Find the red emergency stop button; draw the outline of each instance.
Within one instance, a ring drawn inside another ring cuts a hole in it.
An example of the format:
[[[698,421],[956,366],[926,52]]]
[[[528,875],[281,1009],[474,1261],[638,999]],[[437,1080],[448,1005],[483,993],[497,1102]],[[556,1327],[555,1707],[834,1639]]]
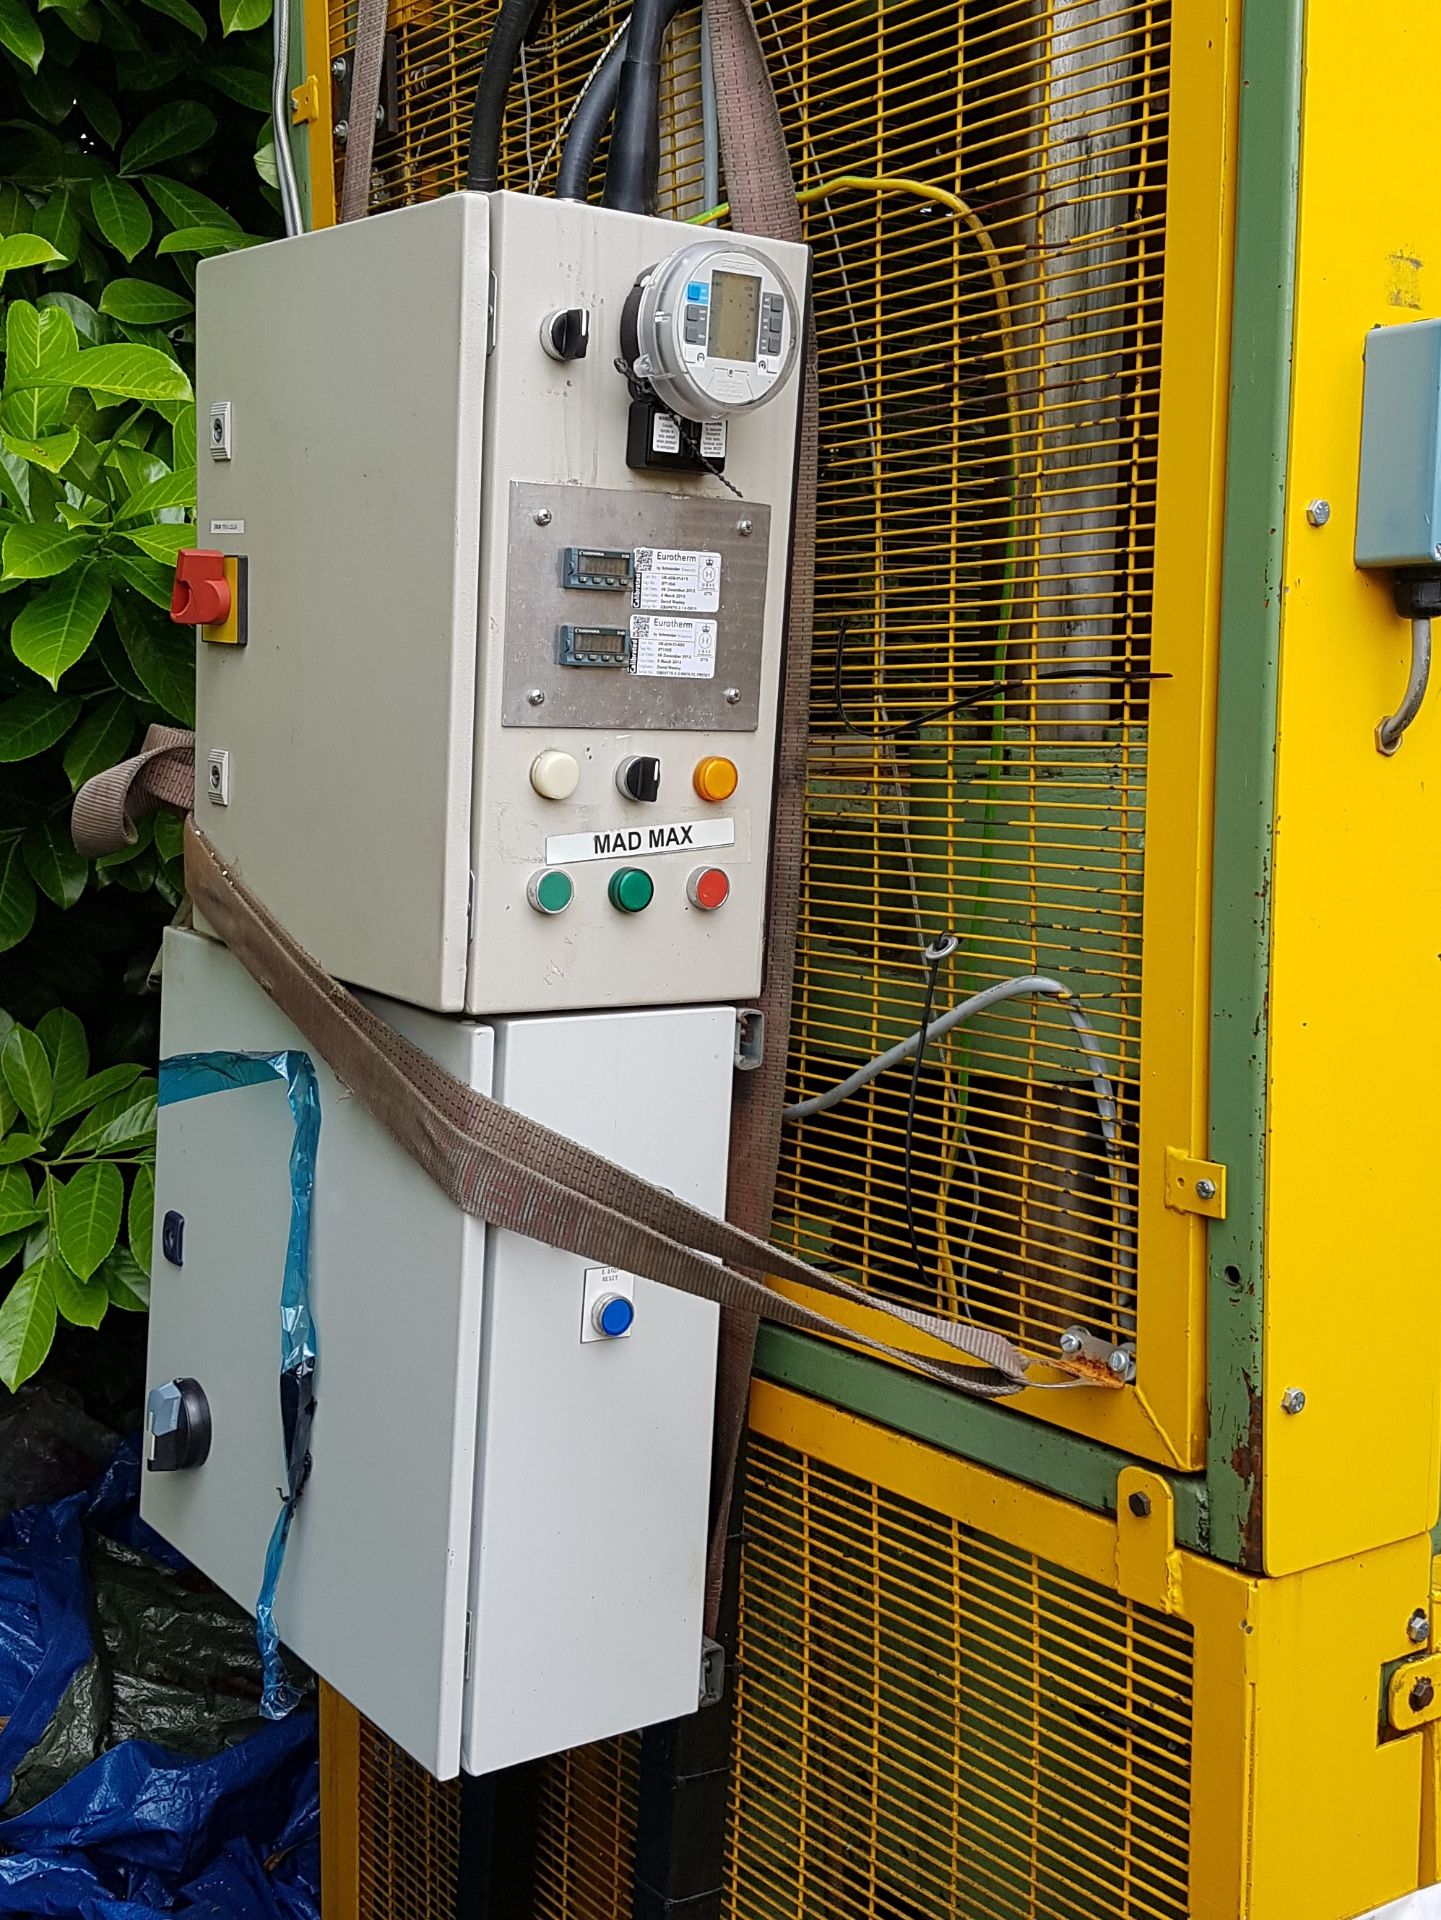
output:
[[[183,549],[177,553],[175,574],[170,611],[172,621],[179,624],[208,626],[226,621],[230,617],[232,606],[232,590],[225,569],[225,556],[216,550]]]
[[[690,874],[687,884],[687,894],[691,904],[702,911],[712,911],[722,906],[729,897],[730,885],[727,873],[722,869],[714,867],[696,869]]]

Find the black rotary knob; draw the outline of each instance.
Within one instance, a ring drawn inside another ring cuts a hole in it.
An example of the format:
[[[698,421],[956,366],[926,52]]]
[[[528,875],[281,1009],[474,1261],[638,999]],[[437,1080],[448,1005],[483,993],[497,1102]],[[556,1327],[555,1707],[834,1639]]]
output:
[[[642,755],[629,757],[622,761],[617,771],[617,786],[622,793],[631,799],[644,802],[656,802],[660,789],[661,763],[659,757]]]

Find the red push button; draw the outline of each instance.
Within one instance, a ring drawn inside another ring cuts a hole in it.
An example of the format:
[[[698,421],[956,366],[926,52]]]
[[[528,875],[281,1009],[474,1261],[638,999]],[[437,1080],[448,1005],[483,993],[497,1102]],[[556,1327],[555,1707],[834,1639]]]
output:
[[[687,883],[687,894],[691,904],[702,911],[712,911],[722,906],[729,897],[730,885],[727,873],[721,869],[712,867],[698,869],[692,872]]]
[[[230,617],[232,606],[231,585],[225,574],[225,556],[216,550],[183,549],[178,552],[170,611],[172,621],[179,624],[208,626],[226,621]]]

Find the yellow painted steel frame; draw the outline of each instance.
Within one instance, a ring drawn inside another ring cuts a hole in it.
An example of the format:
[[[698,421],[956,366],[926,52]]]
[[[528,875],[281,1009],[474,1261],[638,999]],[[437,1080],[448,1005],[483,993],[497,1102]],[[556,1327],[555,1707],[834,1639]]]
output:
[[[315,80],[318,111],[313,119],[305,123],[309,169],[309,216],[312,229],[335,224],[336,215],[334,146],[332,135],[332,80],[329,62],[340,50],[329,45],[327,0],[303,0],[304,81]]]
[[[1436,686],[1394,758],[1374,747],[1375,723],[1395,708],[1408,674],[1409,630],[1393,609],[1389,578],[1353,568],[1364,346],[1367,329],[1441,315],[1441,211],[1431,130],[1397,94],[1398,74],[1441,72],[1441,9],[1412,0],[1375,0],[1361,29],[1346,8],[1307,8],[1295,339],[1288,469],[1272,919],[1263,1351],[1264,1566],[1285,1573],[1429,1527],[1436,1521],[1441,1350],[1434,1337],[1435,1144],[1441,1133],[1441,871],[1436,858],[1441,835],[1441,715]],[[1307,1396],[1303,1414],[1286,1416],[1281,1395],[1298,1386]],[[1308,501],[1331,503],[1325,526],[1308,524]]]
[[[1200,1155],[1206,1145],[1211,805],[1214,786],[1214,716],[1228,385],[1240,9],[1237,0],[1188,0],[1172,12],[1171,96],[1159,428],[1151,711],[1147,782],[1141,1013],[1136,1385],[1124,1390],[1029,1391],[1006,1403],[1030,1415],[1183,1471],[1205,1465],[1204,1219],[1167,1205],[1167,1152]],[[878,1314],[842,1309],[835,1317],[914,1351],[932,1351],[923,1337],[908,1338]],[[834,1313],[836,1303],[816,1297],[812,1303]]]
[[[1166,1607],[1194,1629],[1194,1660],[1189,1889],[1192,1920],[1344,1920],[1416,1888],[1421,1877],[1423,1776],[1432,1734],[1377,1739],[1381,1665],[1414,1652],[1406,1637],[1407,1616],[1430,1592],[1430,1539],[1420,1535],[1361,1558],[1279,1579],[1252,1578],[1180,1549],[1150,1565],[1128,1548],[1119,1523],[776,1386],[756,1384],[750,1419],[754,1432],[1151,1607]]]

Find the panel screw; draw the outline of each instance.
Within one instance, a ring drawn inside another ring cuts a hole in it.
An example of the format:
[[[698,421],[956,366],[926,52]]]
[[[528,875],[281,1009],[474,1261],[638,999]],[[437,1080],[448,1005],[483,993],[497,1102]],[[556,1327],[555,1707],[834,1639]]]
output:
[[[1299,1388],[1289,1388],[1283,1391],[1280,1403],[1282,1411],[1289,1415],[1299,1414],[1306,1406],[1306,1395],[1304,1390]]]
[[[1134,1354],[1123,1347],[1117,1347],[1110,1352],[1107,1362],[1109,1370],[1126,1382],[1133,1381],[1136,1371]]]
[[[1083,1344],[1082,1335],[1077,1331],[1073,1329],[1064,1332],[1060,1335],[1058,1344],[1062,1355],[1074,1356],[1082,1351]]]
[[[385,108],[383,104],[377,104],[375,111],[375,121],[377,126],[383,125],[385,120],[386,112]]]
[[[538,708],[544,704],[546,696],[543,690],[538,688],[532,688],[527,693],[526,697],[528,704],[532,707]]]
[[[1152,1504],[1150,1498],[1145,1492],[1135,1491],[1130,1494],[1128,1500],[1128,1506],[1131,1513],[1138,1518],[1148,1518],[1152,1511]]]
[[[1215,1198],[1217,1193],[1217,1187],[1215,1182],[1208,1178],[1203,1178],[1196,1181],[1195,1186],[1196,1195],[1202,1200],[1209,1202]]]
[[[533,512],[533,520],[535,524],[542,527],[550,524],[552,519],[551,510],[545,507],[540,507]]]
[[[731,686],[724,690],[724,700],[729,705],[738,705],[742,697],[741,690],[737,687]]]
[[[1434,1698],[1435,1692],[1433,1681],[1428,1676],[1421,1676],[1413,1685],[1408,1696],[1408,1704],[1411,1711],[1417,1714],[1430,1706]]]
[[[342,79],[346,71],[346,60],[342,57],[337,57],[331,61],[331,74],[338,79]]]
[[[334,131],[334,137],[337,144],[344,145],[348,142],[348,121],[342,120],[336,124]]]
[[[1331,516],[1331,507],[1328,500],[1320,498],[1309,501],[1306,511],[1306,518],[1312,527],[1321,527],[1327,524]]]
[[[736,532],[743,537],[747,537],[753,532],[753,521],[747,517],[743,517],[736,522]]]
[[[1406,1624],[1407,1639],[1414,1645],[1424,1645],[1429,1638],[1429,1617],[1426,1609],[1418,1608],[1410,1614]]]

